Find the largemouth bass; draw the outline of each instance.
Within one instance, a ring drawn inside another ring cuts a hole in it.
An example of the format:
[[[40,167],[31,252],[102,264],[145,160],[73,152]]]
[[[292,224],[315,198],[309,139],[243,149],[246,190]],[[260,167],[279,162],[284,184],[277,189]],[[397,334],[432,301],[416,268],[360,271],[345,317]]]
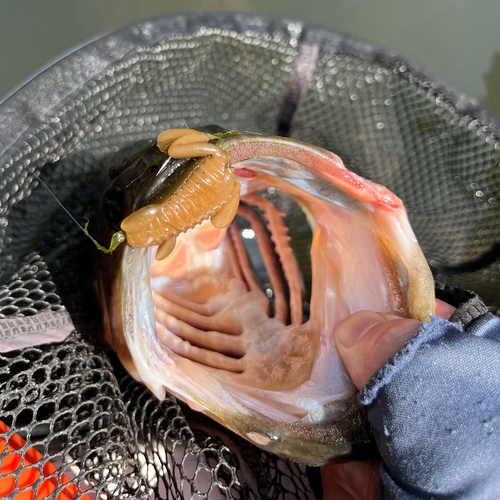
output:
[[[145,383],[160,400],[167,391],[258,446],[292,460],[317,466],[359,455],[370,440],[370,429],[356,399],[356,392],[334,347],[335,330],[344,318],[361,309],[388,312],[425,321],[434,310],[433,278],[409,224],[403,204],[392,192],[347,170],[338,156],[320,148],[290,139],[252,134],[227,133],[211,134],[185,128],[161,133],[156,143],[109,173],[110,187],[103,198],[104,234],[107,239],[117,230],[123,231],[127,241],[110,254],[102,256],[99,280],[105,335],[130,373]]]

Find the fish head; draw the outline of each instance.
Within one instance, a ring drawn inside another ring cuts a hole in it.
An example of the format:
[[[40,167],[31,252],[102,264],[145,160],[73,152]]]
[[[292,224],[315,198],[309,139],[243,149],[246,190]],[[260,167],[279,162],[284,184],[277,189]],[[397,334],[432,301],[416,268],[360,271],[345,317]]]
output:
[[[174,130],[158,138],[157,153],[168,156],[178,172],[167,181],[158,181],[165,169],[153,176],[155,196],[140,194],[147,203],[137,201],[124,211],[121,227],[127,235],[127,244],[106,259],[100,284],[106,336],[130,372],[162,400],[167,391],[263,449],[308,465],[321,465],[362,455],[371,442],[370,428],[356,398],[356,388],[350,380],[335,347],[335,332],[343,318],[364,309],[427,321],[434,310],[433,279],[413,233],[402,202],[390,191],[347,170],[335,154],[291,139],[253,134],[190,135],[184,128],[181,135]]]

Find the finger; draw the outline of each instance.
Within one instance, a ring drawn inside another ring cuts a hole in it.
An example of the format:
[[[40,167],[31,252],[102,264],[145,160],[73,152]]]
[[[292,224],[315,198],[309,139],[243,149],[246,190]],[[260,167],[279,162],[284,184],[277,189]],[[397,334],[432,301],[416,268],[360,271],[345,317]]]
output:
[[[354,384],[361,389],[369,378],[391,357],[399,351],[409,339],[415,335],[420,327],[421,322],[411,319],[404,319],[392,314],[382,314],[370,311],[360,311],[350,316],[340,323],[335,336],[335,343],[340,356]]]
[[[377,496],[377,491],[379,480],[379,472],[380,462],[375,460],[370,461],[358,462],[350,462],[342,464],[336,464],[323,467],[321,471],[324,493],[324,500],[348,499],[351,500],[375,500]]]
[[[455,312],[456,308],[445,302],[438,299],[436,299],[435,304],[435,315],[447,320],[449,319],[451,315]]]

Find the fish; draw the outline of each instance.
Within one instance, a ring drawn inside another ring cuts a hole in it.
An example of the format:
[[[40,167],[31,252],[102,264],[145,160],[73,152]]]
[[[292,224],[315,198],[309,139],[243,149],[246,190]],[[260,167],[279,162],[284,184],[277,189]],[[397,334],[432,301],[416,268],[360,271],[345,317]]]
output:
[[[348,170],[335,153],[290,138],[210,129],[176,129],[163,131],[153,143],[109,170],[105,177],[109,185],[102,198],[102,237],[108,240],[120,230],[126,242],[101,258],[98,282],[105,337],[131,375],[145,384],[161,401],[168,392],[259,447],[288,459],[314,466],[365,457],[373,441],[366,415],[357,401],[357,392],[335,348],[335,332],[342,320],[359,310],[370,310],[428,321],[434,310],[434,288],[432,275],[412,230],[402,201],[387,189]]]

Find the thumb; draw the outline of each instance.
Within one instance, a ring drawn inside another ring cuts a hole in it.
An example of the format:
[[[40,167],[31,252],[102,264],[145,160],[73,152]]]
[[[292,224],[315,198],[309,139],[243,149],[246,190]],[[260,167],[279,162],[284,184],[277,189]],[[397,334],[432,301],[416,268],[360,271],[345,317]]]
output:
[[[370,311],[360,311],[350,316],[340,323],[335,336],[335,343],[340,356],[352,380],[358,389],[362,388],[369,378],[391,357],[397,353],[412,336],[416,334],[421,325],[421,321],[401,318],[393,314],[383,314]]]

